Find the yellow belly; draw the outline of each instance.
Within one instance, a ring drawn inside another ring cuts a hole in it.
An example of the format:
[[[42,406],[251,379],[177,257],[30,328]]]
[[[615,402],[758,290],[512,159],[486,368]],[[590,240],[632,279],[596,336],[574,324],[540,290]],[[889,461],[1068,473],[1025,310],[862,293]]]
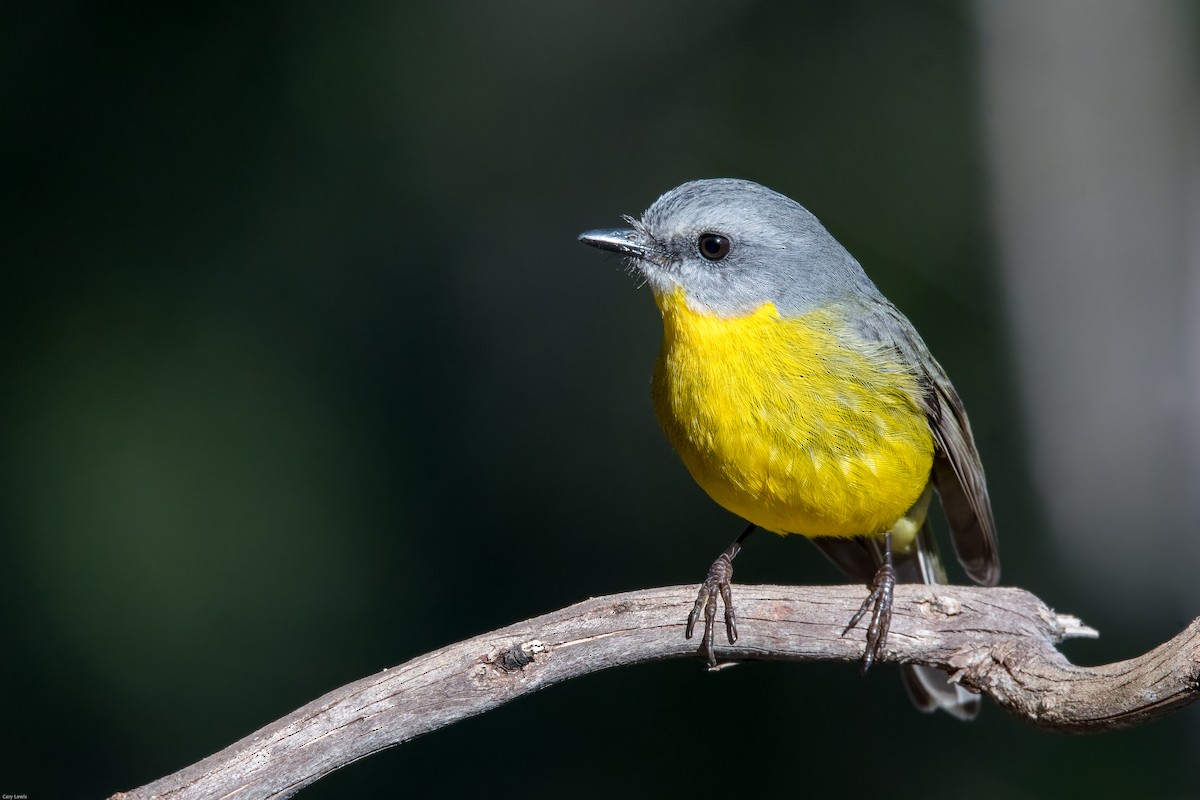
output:
[[[839,344],[837,320],[830,309],[784,320],[770,303],[750,314],[730,320],[690,309],[681,293],[657,297],[664,321],[664,338],[652,385],[658,421],[695,480],[714,500],[732,512],[768,530],[812,536],[850,536],[880,534],[892,528],[919,499],[929,483],[934,439],[918,401],[920,388],[908,371],[880,350],[855,352]]]

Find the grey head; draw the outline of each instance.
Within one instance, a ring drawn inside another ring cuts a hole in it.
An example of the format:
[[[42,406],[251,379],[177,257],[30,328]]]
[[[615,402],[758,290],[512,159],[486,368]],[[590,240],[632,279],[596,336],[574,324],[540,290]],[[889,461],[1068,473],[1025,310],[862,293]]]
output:
[[[582,242],[629,256],[631,266],[642,275],[657,294],[668,294],[682,288],[691,306],[727,317],[748,313],[770,301],[785,315],[800,314],[831,301],[883,300],[856,260],[838,243],[808,210],[785,196],[753,182],[736,179],[707,179],[688,182],[665,193],[638,219],[626,217],[632,228],[587,231],[579,237]]]

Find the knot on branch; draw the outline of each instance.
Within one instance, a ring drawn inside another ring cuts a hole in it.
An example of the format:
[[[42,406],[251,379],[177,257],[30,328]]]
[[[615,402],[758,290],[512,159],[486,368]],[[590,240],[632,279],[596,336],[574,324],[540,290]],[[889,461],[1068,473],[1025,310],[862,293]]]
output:
[[[539,640],[535,639],[523,642],[515,642],[508,648],[486,660],[506,672],[516,672],[533,662],[535,656],[547,651],[547,646]]]

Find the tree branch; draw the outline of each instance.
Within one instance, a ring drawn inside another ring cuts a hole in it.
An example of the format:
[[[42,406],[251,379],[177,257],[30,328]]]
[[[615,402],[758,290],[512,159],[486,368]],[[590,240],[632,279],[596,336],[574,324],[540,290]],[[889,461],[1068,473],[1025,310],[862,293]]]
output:
[[[599,597],[452,645],[335,690],[194,765],[128,793],[119,793],[113,798],[284,798],[351,762],[562,681],[607,668],[667,659],[699,657],[699,641],[683,639],[683,622],[695,598],[695,586],[677,586]],[[1196,700],[1200,675],[1200,619],[1167,643],[1138,658],[1099,667],[1072,666],[1054,647],[1064,639],[1098,635],[1071,616],[1055,614],[1034,596],[1020,589],[898,585],[887,652],[888,660],[922,663],[947,669],[965,686],[990,696],[996,703],[1037,726],[1083,732],[1140,724]],[[842,628],[861,602],[864,590],[857,586],[801,587],[738,585],[735,592],[741,638],[733,647],[718,636],[718,655],[727,660],[858,661],[862,655],[865,636],[860,628],[842,638]]]

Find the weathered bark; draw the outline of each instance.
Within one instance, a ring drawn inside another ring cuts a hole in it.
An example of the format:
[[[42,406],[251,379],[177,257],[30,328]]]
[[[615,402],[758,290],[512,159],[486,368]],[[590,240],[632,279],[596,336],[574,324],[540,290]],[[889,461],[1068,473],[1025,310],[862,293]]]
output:
[[[695,586],[676,586],[596,598],[446,647],[341,687],[196,764],[116,798],[283,798],[349,763],[542,688],[598,670],[671,658],[699,658],[699,642],[683,638],[683,622],[695,598]],[[1085,732],[1139,724],[1196,700],[1200,661],[1200,619],[1170,641],[1139,658],[1094,668],[1071,665],[1054,647],[1065,638],[1097,635],[1071,616],[1055,614],[1034,596],[1020,589],[897,585],[887,659],[946,667],[959,681],[1032,723],[1051,728]],[[726,660],[858,661],[865,639],[861,627],[842,637],[842,628],[864,598],[862,586],[809,587],[738,585],[735,592],[741,639],[732,647],[719,635],[717,656]]]

